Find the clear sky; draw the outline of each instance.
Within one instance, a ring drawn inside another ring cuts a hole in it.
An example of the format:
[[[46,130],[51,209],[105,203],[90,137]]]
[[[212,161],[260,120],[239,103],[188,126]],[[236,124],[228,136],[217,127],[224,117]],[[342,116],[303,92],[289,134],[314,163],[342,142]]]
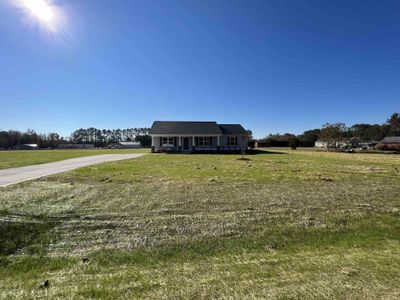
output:
[[[214,120],[221,123],[241,123],[258,137],[274,132],[289,132],[300,133],[307,129],[316,128],[327,122],[341,121],[350,124],[362,122],[381,123],[394,112],[400,110],[400,1],[364,0],[360,1],[290,0],[286,1],[226,0],[150,0],[54,0],[52,3],[63,17],[55,31],[46,29],[12,3],[25,0],[0,0],[0,129],[34,129],[40,132],[56,131],[66,135],[81,127],[113,128],[150,127],[153,120]]]

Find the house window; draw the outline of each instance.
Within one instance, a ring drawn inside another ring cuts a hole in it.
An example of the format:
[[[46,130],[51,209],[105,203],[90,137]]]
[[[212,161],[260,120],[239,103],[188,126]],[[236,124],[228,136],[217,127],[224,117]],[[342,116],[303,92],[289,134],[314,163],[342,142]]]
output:
[[[169,147],[174,146],[174,137],[162,137],[162,146],[165,147]]]
[[[211,145],[211,138],[209,137],[198,137],[197,140],[197,146],[202,147],[212,146]]]
[[[228,140],[228,145],[231,146],[236,146],[236,137],[229,137]]]

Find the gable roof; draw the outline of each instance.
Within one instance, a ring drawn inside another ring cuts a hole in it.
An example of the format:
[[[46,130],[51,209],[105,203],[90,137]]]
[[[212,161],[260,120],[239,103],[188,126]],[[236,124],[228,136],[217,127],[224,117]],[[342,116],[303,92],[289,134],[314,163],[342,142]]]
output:
[[[154,121],[152,126],[150,130],[150,134],[172,134],[170,135],[179,134],[222,134],[220,127],[218,126],[216,122],[201,121]]]
[[[220,124],[217,126],[219,126],[223,134],[233,134],[248,135],[248,132],[239,124]]]
[[[202,134],[206,135],[209,134],[213,135],[215,134],[219,135],[224,134],[248,135],[247,131],[239,124],[218,124],[213,121],[154,121],[152,126],[150,130],[150,134],[168,134],[172,135],[181,134]]]
[[[385,137],[381,142],[381,143],[388,144],[397,143],[395,144],[400,144],[400,136],[391,136],[389,137]]]

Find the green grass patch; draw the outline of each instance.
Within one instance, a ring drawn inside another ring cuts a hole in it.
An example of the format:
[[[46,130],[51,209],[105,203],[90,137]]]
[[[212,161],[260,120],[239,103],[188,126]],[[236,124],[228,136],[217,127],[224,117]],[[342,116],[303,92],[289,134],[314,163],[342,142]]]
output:
[[[73,158],[95,155],[106,154],[140,153],[146,153],[150,151],[149,149],[143,149],[105,149],[83,150],[74,149],[70,150],[29,150],[7,151],[0,151],[0,169],[12,168],[17,167],[40,164]]]
[[[248,160],[239,160],[240,155],[185,155],[149,154],[137,159],[96,165],[0,189],[0,241],[3,248],[0,257],[0,299],[50,298],[144,298],[149,299],[172,298],[213,298],[328,299],[341,298],[370,299],[383,298],[394,299],[400,297],[397,280],[400,275],[400,177],[396,171],[400,161],[397,155],[383,155],[331,153],[305,151],[276,150],[248,156]],[[39,288],[45,280],[49,280],[49,288]]]
[[[163,180],[180,181],[227,183],[235,182],[246,183],[262,183],[268,181],[290,182],[297,181],[319,181],[323,182],[342,181],[349,182],[370,179],[379,180],[396,179],[400,178],[395,168],[400,168],[400,156],[393,155],[328,153],[322,152],[300,151],[261,151],[260,155],[248,155],[248,160],[240,160],[241,155],[215,155],[205,154],[201,155],[167,154],[154,154],[145,156],[138,160],[127,161],[123,163],[117,162],[93,166],[76,170],[60,177],[55,178],[73,181],[77,180],[88,181],[105,181],[109,179],[120,182],[148,181],[153,182],[154,178]]]
[[[399,268],[400,259],[395,252],[400,243],[399,227],[400,223],[396,216],[373,216],[368,220],[362,219],[352,220],[339,230],[331,226],[326,229],[303,229],[276,231],[269,229],[261,233],[240,238],[212,239],[206,242],[192,242],[181,244],[167,245],[150,249],[137,249],[132,251],[110,250],[101,250],[93,253],[83,261],[77,258],[47,258],[32,256],[23,256],[3,261],[4,268],[0,273],[8,289],[19,288],[36,296],[45,295],[39,288],[40,280],[48,279],[51,285],[47,292],[47,296],[58,297],[120,298],[125,297],[158,298],[162,295],[187,298],[194,295],[204,297],[219,297],[232,294],[245,298],[253,296],[270,297],[280,295],[284,298],[293,296],[306,298],[314,293],[323,298],[350,296],[363,297],[362,289],[369,290],[368,299],[379,295],[389,297],[397,295],[396,286],[396,279],[400,274]],[[380,284],[380,280],[385,280],[385,289]],[[351,283],[353,289],[342,288]],[[24,279],[23,283],[15,279],[20,276]],[[62,274],[75,274],[73,278]],[[370,283],[364,286],[366,280]],[[271,288],[265,289],[266,284]]]

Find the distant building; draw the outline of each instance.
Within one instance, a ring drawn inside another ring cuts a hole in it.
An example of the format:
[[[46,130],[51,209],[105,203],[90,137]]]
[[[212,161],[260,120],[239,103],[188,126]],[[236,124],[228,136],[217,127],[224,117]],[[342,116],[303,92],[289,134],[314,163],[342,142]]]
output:
[[[338,141],[327,142],[329,141],[327,141],[319,140],[315,142],[315,147],[318,148],[355,148],[359,146],[360,142],[361,141],[357,138],[354,137],[348,140]]]
[[[315,143],[315,147],[320,148],[327,148],[328,144],[328,142],[326,141],[321,140],[317,140]]]
[[[106,148],[117,149],[130,149],[141,148],[142,146],[140,142],[119,142],[117,143],[113,143],[109,144]]]
[[[59,144],[58,147],[60,149],[95,149],[94,144]]]
[[[358,147],[361,142],[361,140],[355,137],[351,138],[350,139],[348,142],[348,145],[353,148],[354,148]]]
[[[39,148],[38,144],[20,144],[22,145],[18,145],[14,148],[17,150],[35,150],[39,149]]]
[[[261,148],[268,147],[270,146],[268,142],[264,142],[256,141],[255,144],[255,148]]]
[[[374,149],[374,147],[379,143],[374,141],[370,141],[368,142],[363,142],[359,143],[358,148],[364,150],[369,150]]]
[[[396,150],[400,150],[400,136],[392,136],[388,137],[385,137],[380,143],[381,146],[382,144],[385,148],[390,149]]]
[[[120,142],[118,143],[120,147],[118,148],[126,149],[139,148],[143,147],[142,146],[140,142]]]

